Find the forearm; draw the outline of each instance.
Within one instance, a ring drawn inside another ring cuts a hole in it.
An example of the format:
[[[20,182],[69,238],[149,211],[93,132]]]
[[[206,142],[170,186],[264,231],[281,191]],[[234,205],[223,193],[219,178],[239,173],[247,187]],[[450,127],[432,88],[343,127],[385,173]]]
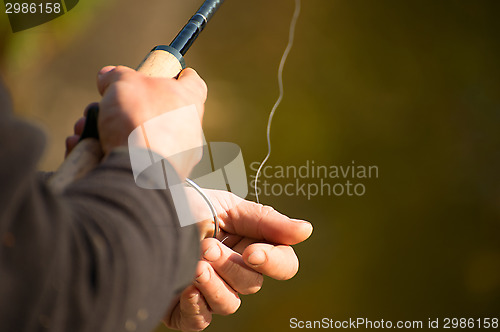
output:
[[[1,150],[2,162],[2,179],[0,223],[0,232],[5,246],[1,252],[0,319],[0,330],[17,330],[38,324],[48,324],[53,331],[79,330],[93,327],[102,331],[123,329],[125,324],[136,325],[136,331],[148,331],[158,323],[176,292],[189,281],[198,257],[198,235],[195,227],[179,228],[168,191],[143,190],[138,188],[133,180],[127,155],[123,152],[111,154],[107,160],[84,179],[74,184],[63,195],[55,196],[37,174],[35,168],[43,146],[37,142],[42,135],[30,126],[17,122],[4,126],[9,130],[3,132],[2,143],[15,132],[21,134],[22,141],[10,148],[3,144]]]
[[[110,298],[104,298],[101,303],[103,311],[111,307],[117,315],[116,320],[133,319],[139,310],[147,310],[150,326],[142,326],[147,330],[157,324],[165,312],[172,298],[191,281],[199,254],[198,247],[198,234],[195,226],[180,228],[168,190],[145,190],[137,187],[132,177],[128,154],[122,151],[111,154],[100,166],[85,178],[71,186],[65,194],[65,200],[71,201],[72,210],[81,216],[80,225],[89,238],[89,247],[97,259],[104,259],[94,264],[100,273],[96,274],[97,285],[102,284],[110,293]],[[140,322],[136,320],[137,327],[140,332]],[[124,288],[129,290],[124,294]]]

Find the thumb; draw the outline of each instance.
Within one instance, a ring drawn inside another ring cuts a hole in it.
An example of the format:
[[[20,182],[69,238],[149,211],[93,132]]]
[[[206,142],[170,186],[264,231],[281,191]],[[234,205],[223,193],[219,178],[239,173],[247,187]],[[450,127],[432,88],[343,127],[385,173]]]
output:
[[[104,95],[109,86],[115,82],[119,80],[125,75],[136,72],[135,70],[124,66],[106,66],[99,71],[97,77],[97,85],[100,95]]]
[[[264,240],[268,242],[287,245],[293,245],[304,241],[309,238],[313,231],[313,225],[307,221],[289,218],[285,215],[278,212],[271,207],[244,200],[242,200],[236,205],[229,209],[221,218],[224,224],[223,227],[228,232],[242,236],[250,237],[259,240]]]

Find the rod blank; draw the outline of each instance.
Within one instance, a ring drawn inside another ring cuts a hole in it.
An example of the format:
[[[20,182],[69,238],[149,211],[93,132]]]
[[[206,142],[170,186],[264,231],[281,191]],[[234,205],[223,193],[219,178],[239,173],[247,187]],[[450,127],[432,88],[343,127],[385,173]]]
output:
[[[206,0],[199,9],[190,19],[188,22],[175,38],[169,46],[179,51],[181,55],[185,55],[193,43],[199,35],[203,30],[208,22],[219,8],[225,0]]]

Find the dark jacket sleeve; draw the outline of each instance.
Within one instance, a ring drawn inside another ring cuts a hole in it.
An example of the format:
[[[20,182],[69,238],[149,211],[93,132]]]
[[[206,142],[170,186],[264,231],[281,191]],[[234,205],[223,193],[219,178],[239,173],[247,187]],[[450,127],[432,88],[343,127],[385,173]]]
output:
[[[75,183],[63,194],[55,195],[35,170],[44,146],[44,135],[35,127],[6,115],[2,109],[0,119],[0,331],[150,331],[158,324],[171,302],[183,287],[190,283],[199,254],[199,241],[196,226],[180,227],[168,190],[143,190],[134,184],[128,154],[124,151],[115,151],[96,169],[85,178]]]

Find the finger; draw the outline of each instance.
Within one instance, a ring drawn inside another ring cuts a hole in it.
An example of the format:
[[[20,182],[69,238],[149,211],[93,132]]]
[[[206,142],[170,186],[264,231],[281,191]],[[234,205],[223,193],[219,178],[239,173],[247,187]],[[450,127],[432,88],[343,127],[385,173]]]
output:
[[[313,228],[311,223],[302,220],[292,219],[278,212],[271,207],[244,200],[242,200],[237,204],[228,210],[229,211],[221,216],[223,223],[222,227],[228,232],[270,242],[291,245],[299,243],[305,240],[312,234]]]
[[[98,108],[99,104],[100,103],[95,102],[93,103],[92,103],[88,105],[87,106],[84,111],[84,117],[87,117],[88,113],[90,109],[97,106]]]
[[[80,138],[81,137],[77,135],[73,135],[66,138],[66,143],[65,141],[66,146],[66,150],[65,157],[67,157],[78,143]]]
[[[242,252],[235,250],[235,246],[239,244],[244,238],[244,237],[237,235],[228,233],[221,229],[220,230],[217,236],[217,239],[223,244],[227,247],[233,249],[231,250],[238,252],[241,256]]]
[[[74,134],[78,136],[81,136],[83,132],[85,126],[86,118],[84,117],[82,117],[75,123],[74,128]]]
[[[287,280],[293,277],[297,273],[299,266],[299,262],[292,247],[283,245],[275,246],[270,244],[256,243],[249,246],[244,252],[242,256],[245,263],[257,271],[270,277],[279,280]]]
[[[165,322],[168,327],[186,331],[200,331],[206,328],[211,322],[212,318],[212,314],[199,290],[192,285],[183,290],[178,303],[174,309],[169,319]]]
[[[245,264],[240,254],[235,252],[215,239],[210,238],[202,241],[201,245],[203,258],[207,261],[221,278],[233,289],[239,293],[244,295],[253,294],[257,292],[261,289],[263,281],[263,277],[261,274],[250,268]]]
[[[194,283],[196,287],[202,294],[213,313],[224,315],[232,314],[237,311],[241,303],[241,301],[236,292],[220,278],[209,263],[204,261],[199,261],[197,269],[197,277]]]
[[[208,89],[206,84],[202,78],[198,74],[193,68],[187,68],[180,72],[177,81],[187,88],[196,93],[203,103],[206,101],[207,97]]]
[[[97,79],[97,83],[98,89],[100,94],[103,95],[111,84],[117,81],[125,75],[136,71],[128,67],[120,66],[115,67],[111,66],[108,66],[103,68],[99,71]]]
[[[261,242],[260,241],[253,239],[245,237],[243,238],[241,238],[239,242],[238,242],[233,246],[230,248],[234,251],[237,252],[241,255],[242,255],[245,249],[250,245],[257,242]]]

